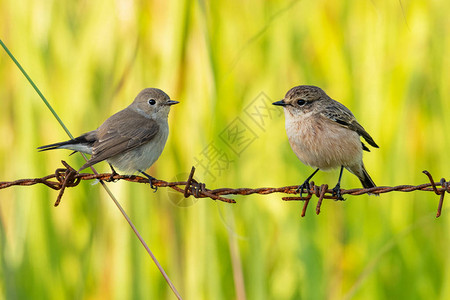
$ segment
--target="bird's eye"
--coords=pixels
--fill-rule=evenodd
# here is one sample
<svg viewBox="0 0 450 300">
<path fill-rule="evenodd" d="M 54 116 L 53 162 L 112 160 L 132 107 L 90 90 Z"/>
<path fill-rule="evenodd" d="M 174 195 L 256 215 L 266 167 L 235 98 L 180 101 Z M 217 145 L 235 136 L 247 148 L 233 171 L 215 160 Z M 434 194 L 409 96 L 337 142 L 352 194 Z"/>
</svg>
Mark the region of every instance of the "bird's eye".
<svg viewBox="0 0 450 300">
<path fill-rule="evenodd" d="M 301 99 L 297 101 L 297 104 L 300 106 L 304 106 L 302 105 L 306 104 L 306 101 Z"/>
<path fill-rule="evenodd" d="M 155 105 L 156 104 L 156 100 L 154 99 L 149 99 L 148 102 L 150 105 Z"/>
</svg>

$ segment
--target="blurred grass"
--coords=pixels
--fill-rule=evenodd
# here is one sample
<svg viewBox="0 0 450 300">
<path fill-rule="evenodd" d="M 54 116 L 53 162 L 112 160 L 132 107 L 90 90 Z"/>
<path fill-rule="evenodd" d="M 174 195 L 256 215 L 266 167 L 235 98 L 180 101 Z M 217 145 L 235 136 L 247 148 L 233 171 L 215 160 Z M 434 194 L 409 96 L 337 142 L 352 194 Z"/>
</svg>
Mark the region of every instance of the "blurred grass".
<svg viewBox="0 0 450 300">
<path fill-rule="evenodd" d="M 5 0 L 0 3 L 1 38 L 35 81 L 74 135 L 98 127 L 108 116 L 128 105 L 142 87 L 159 87 L 181 103 L 171 110 L 170 135 L 165 151 L 150 173 L 167 181 L 188 171 L 209 144 L 216 145 L 231 161 L 225 171 L 198 168 L 196 175 L 210 187 L 251 187 L 299 184 L 312 170 L 300 163 L 290 149 L 284 131 L 284 117 L 274 110 L 262 128 L 257 126 L 244 111 L 263 91 L 267 103 L 281 99 L 289 88 L 299 84 L 316 84 L 350 108 L 381 147 L 364 155 L 367 168 L 378 185 L 417 184 L 427 181 L 421 170 L 428 169 L 437 179 L 450 176 L 450 168 L 447 158 L 449 121 L 450 39 L 449 3 L 444 1 L 403 1 L 403 11 L 398 1 L 292 1 L 230 1 L 74 2 Z M 300 219 L 300 204 L 282 202 L 279 195 L 236 197 L 238 204 L 233 206 L 206 200 L 183 200 L 161 189 L 155 195 L 145 186 L 121 182 L 109 184 L 182 295 L 187 299 L 232 299 L 244 294 L 250 299 L 340 299 L 348 295 L 356 299 L 402 298 L 413 299 L 449 299 L 449 206 L 444 203 L 444 216 L 434 220 L 438 197 L 430 193 L 387 194 L 380 197 L 349 197 L 346 202 L 325 202 L 320 217 L 315 216 L 311 207 L 305 219 Z M 160 274 L 100 186 L 86 183 L 66 191 L 62 204 L 56 210 L 52 205 L 57 193 L 44 187 L 16 187 L 0 191 L 1 248 L 0 295 L 6 299 L 42 298 L 111 299 L 174 298 Z M 74 166 L 82 164 L 81 156 L 68 156 L 69 152 L 37 153 L 35 147 L 67 138 L 63 131 L 5 53 L 0 54 L 0 139 L 0 181 L 41 176 L 54 172 L 62 158 Z M 237 117 L 252 129 L 257 138 L 238 156 L 221 140 L 221 134 Z M 334 184 L 337 171 L 318 174 L 315 182 Z M 345 172 L 343 187 L 359 187 L 358 180 Z M 243 274 L 243 289 L 232 272 Z M 107 165 L 98 164 L 99 171 L 108 171 Z"/>
</svg>

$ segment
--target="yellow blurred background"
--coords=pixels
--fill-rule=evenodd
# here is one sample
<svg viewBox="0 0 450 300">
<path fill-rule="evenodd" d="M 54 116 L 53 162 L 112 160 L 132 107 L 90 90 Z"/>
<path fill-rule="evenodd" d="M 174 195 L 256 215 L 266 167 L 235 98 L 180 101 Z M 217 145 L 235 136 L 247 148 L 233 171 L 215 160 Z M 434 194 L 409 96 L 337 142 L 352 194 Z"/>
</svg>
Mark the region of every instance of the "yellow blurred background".
<svg viewBox="0 0 450 300">
<path fill-rule="evenodd" d="M 86 1 L 4 0 L 0 2 L 0 36 L 53 106 L 74 136 L 98 127 L 107 117 L 127 106 L 144 87 L 159 87 L 181 103 L 171 108 L 169 137 L 164 153 L 148 173 L 162 180 L 185 180 L 192 165 L 197 166 L 196 177 L 210 188 L 229 187 L 275 187 L 299 184 L 314 170 L 298 162 L 287 141 L 282 110 L 269 104 L 282 98 L 288 89 L 301 83 L 321 86 L 330 96 L 348 107 L 381 147 L 365 154 L 364 163 L 377 185 L 421 184 L 428 181 L 422 170 L 429 170 L 437 181 L 450 175 L 450 164 L 448 160 L 450 119 L 450 1 L 384 1 Z M 314 200 L 305 218 L 300 218 L 302 203 L 282 202 L 280 194 L 232 197 L 238 202 L 234 205 L 203 199 L 185 199 L 163 187 L 153 194 L 148 185 L 120 181 L 109 185 L 184 299 L 450 299 L 450 221 L 449 198 L 439 219 L 435 218 L 438 196 L 424 192 L 383 194 L 379 197 L 347 196 L 345 202 L 324 201 L 320 216 L 314 214 Z M 78 187 L 67 189 L 59 207 L 52 207 L 58 193 L 44 186 L 16 187 L 0 190 L 0 299 L 174 299 L 174 295 L 101 185 L 83 181 Z M 82 156 L 65 150 L 39 153 L 35 147 L 67 139 L 65 133 L 3 49 L 0 54 L 0 182 L 51 175 L 64 159 L 76 169 L 83 164 Z M 338 170 L 318 173 L 314 182 L 335 186 Z M 342 188 L 360 187 L 354 175 L 344 172 Z M 95 166 L 101 172 L 110 172 L 106 162 Z M 241 140 L 229 133 L 245 130 Z"/>
</svg>

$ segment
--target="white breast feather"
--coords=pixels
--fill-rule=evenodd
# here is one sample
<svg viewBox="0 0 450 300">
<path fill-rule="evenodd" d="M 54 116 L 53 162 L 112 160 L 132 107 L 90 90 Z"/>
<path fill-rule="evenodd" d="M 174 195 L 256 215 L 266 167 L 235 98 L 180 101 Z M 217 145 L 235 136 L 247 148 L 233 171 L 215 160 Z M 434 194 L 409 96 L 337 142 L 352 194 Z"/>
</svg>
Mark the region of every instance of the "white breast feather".
<svg viewBox="0 0 450 300">
<path fill-rule="evenodd" d="M 296 155 L 304 164 L 324 170 L 340 167 L 341 165 L 346 166 L 357 164 L 362 160 L 362 148 L 359 136 L 356 132 L 329 121 L 322 116 L 309 113 L 294 117 L 288 112 L 285 113 L 286 123 L 286 131 L 291 147 Z"/>
</svg>

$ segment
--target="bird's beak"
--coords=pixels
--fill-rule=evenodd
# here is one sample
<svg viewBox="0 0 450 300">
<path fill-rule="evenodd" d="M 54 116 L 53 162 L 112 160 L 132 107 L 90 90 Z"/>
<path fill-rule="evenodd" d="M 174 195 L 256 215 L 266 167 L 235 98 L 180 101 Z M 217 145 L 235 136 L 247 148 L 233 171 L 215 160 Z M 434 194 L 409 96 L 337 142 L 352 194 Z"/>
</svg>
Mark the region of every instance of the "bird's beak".
<svg viewBox="0 0 450 300">
<path fill-rule="evenodd" d="M 272 102 L 273 105 L 282 106 L 283 106 L 283 107 L 287 105 L 284 101 L 284 99 L 281 100 L 273 103 Z"/>
<path fill-rule="evenodd" d="M 172 105 L 178 104 L 179 102 L 180 101 L 170 100 L 167 102 L 167 105 L 171 106 Z"/>
</svg>

